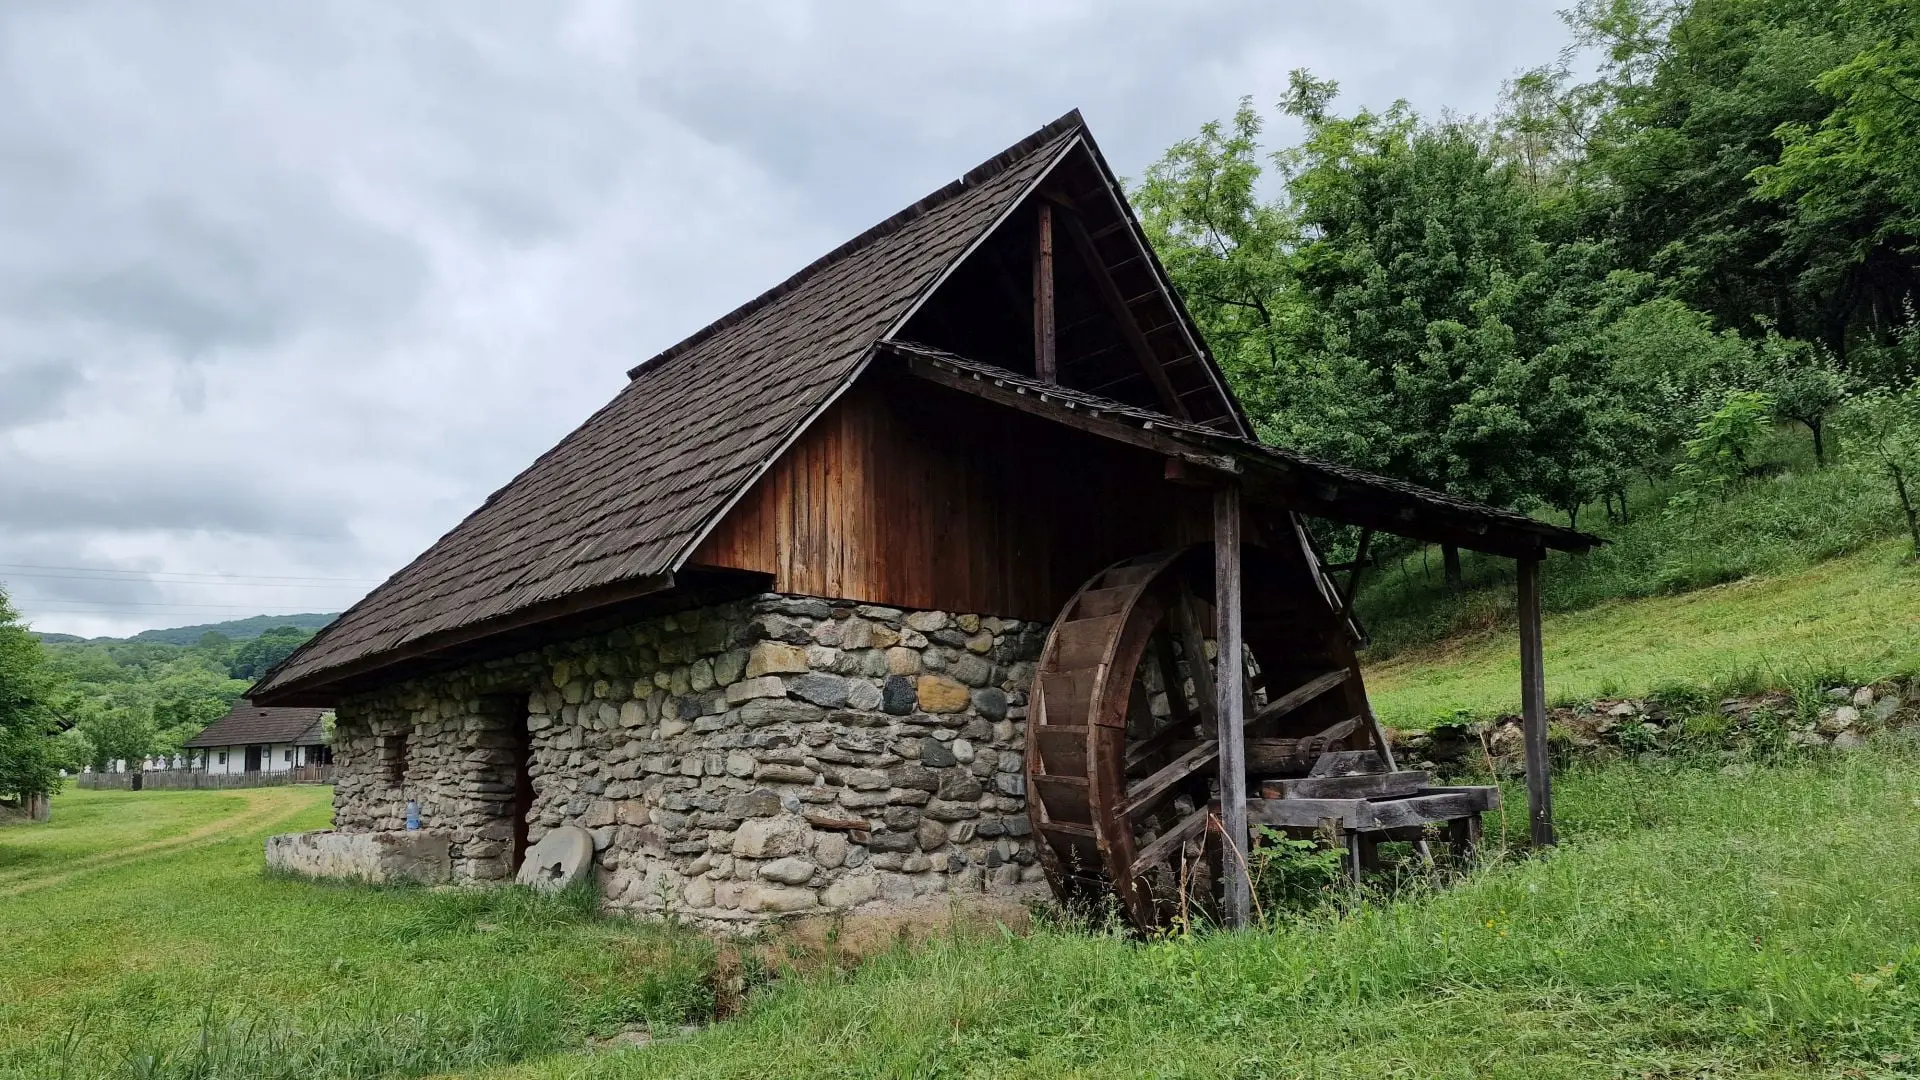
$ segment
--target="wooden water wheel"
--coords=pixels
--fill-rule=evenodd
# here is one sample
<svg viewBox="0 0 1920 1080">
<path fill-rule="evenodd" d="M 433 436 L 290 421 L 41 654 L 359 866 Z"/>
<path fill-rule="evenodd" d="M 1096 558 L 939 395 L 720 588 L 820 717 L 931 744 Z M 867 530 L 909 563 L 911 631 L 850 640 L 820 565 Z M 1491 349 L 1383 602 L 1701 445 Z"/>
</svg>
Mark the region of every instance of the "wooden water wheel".
<svg viewBox="0 0 1920 1080">
<path fill-rule="evenodd" d="M 1126 918 L 1141 930 L 1163 925 L 1183 911 L 1212 909 L 1224 860 L 1245 857 L 1219 843 L 1218 804 L 1214 672 L 1206 630 L 1211 627 L 1212 548 L 1202 545 L 1117 562 L 1089 579 L 1063 608 L 1049 634 L 1034 680 L 1027 737 L 1028 806 L 1042 863 L 1061 902 L 1079 905 L 1112 897 Z M 1253 791 L 1261 778 L 1304 776 L 1321 752 L 1374 745 L 1347 624 L 1337 613 L 1315 563 L 1303 548 L 1268 549 L 1248 546 L 1243 554 L 1247 769 Z"/>
</svg>

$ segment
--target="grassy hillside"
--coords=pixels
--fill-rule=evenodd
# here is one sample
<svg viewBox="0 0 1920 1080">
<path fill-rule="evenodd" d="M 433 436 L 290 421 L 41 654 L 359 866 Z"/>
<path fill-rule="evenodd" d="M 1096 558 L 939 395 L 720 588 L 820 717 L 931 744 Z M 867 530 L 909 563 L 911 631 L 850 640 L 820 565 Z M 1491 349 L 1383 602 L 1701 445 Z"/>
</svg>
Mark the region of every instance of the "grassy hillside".
<svg viewBox="0 0 1920 1080">
<path fill-rule="evenodd" d="M 1643 693 L 1666 682 L 1686 681 L 1735 691 L 1787 685 L 1797 679 L 1824 674 L 1833 681 L 1858 683 L 1920 667 L 1920 570 L 1904 541 L 1881 541 L 1859 553 L 1782 576 L 1741 581 L 1671 596 L 1609 602 L 1544 618 L 1543 637 L 1549 697 L 1564 699 Z M 1421 727 L 1458 710 L 1481 714 L 1517 709 L 1519 697 L 1518 642 L 1513 628 L 1499 625 L 1432 644 L 1404 649 L 1367 665 L 1367 683 L 1374 705 L 1386 723 Z"/>
<path fill-rule="evenodd" d="M 1814 470 L 1799 437 L 1778 437 L 1766 460 L 1779 474 L 1754 481 L 1725 501 L 1690 510 L 1673 506 L 1669 488 L 1644 486 L 1635 492 L 1626 523 L 1608 522 L 1596 506 L 1581 516 L 1581 527 L 1605 537 L 1610 543 L 1582 556 L 1554 554 L 1544 567 L 1543 606 L 1550 612 L 1572 612 L 1617 600 L 1676 595 L 1736 581 L 1794 573 L 1904 533 L 1904 524 L 1889 484 L 1869 470 L 1843 466 Z M 1460 635 L 1513 624 L 1515 586 L 1512 561 L 1463 552 L 1464 590 L 1456 596 L 1445 589 L 1437 548 L 1402 557 L 1365 579 L 1355 605 L 1373 640 L 1373 659 Z"/>
<path fill-rule="evenodd" d="M 784 972 L 779 956 L 725 969 L 713 945 L 683 932 L 600 919 L 565 901 L 537 901 L 518 891 L 456 892 L 319 885 L 262 875 L 260 837 L 325 820 L 324 788 L 213 792 L 68 792 L 56 798 L 53 824 L 0 831 L 0 1077 L 350 1077 L 488 1074 L 516 1078 L 852 1076 L 1347 1077 L 1912 1076 L 1920 1025 L 1913 978 L 1920 959 L 1920 748 L 1891 736 L 1871 750 L 1725 776 L 1713 769 L 1621 764 L 1562 777 L 1557 793 L 1566 846 L 1548 859 L 1500 861 L 1445 892 L 1409 888 L 1356 910 L 1324 909 L 1252 932 L 1146 944 L 1065 929 L 946 937 L 916 949 L 896 948 L 850 972 L 830 963 Z M 712 1014 L 718 991 L 749 990 L 741 1017 L 682 1038 L 679 1023 Z M 624 1054 L 587 1049 L 589 1041 L 651 1022 L 663 1042 Z M 1519 798 L 1489 840 L 1524 830 Z"/>
</svg>

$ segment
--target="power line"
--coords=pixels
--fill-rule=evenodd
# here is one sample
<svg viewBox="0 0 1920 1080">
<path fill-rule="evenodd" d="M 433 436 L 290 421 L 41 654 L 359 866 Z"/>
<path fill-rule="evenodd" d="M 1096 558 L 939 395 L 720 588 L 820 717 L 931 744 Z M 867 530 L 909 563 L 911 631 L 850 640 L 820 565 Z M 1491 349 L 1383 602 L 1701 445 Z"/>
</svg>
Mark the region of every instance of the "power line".
<svg viewBox="0 0 1920 1080">
<path fill-rule="evenodd" d="M 176 580 L 166 577 L 111 577 L 76 574 L 54 574 L 0 569 L 0 580 L 28 579 L 66 580 L 136 584 L 146 582 L 157 584 L 211 587 L 267 588 L 276 589 L 363 589 L 362 582 L 331 584 L 242 580 Z"/>
<path fill-rule="evenodd" d="M 218 573 L 147 571 L 121 568 L 64 566 L 48 564 L 26 564 L 0 563 L 0 570 L 43 571 L 73 571 L 91 575 L 134 575 L 141 578 L 150 578 L 160 575 L 183 578 L 205 579 L 222 582 L 247 580 L 262 582 L 333 582 L 367 584 L 378 584 L 381 579 L 316 576 L 249 575 Z"/>
<path fill-rule="evenodd" d="M 41 609 L 73 604 L 82 605 L 112 605 L 182 611 L 193 609 L 258 611 L 259 604 L 208 604 L 147 602 L 112 600 L 92 601 L 75 598 L 51 599 L 45 600 L 28 597 L 14 597 L 22 607 Z M 64 609 L 78 612 L 93 613 L 102 613 L 98 607 L 88 606 Z"/>
</svg>

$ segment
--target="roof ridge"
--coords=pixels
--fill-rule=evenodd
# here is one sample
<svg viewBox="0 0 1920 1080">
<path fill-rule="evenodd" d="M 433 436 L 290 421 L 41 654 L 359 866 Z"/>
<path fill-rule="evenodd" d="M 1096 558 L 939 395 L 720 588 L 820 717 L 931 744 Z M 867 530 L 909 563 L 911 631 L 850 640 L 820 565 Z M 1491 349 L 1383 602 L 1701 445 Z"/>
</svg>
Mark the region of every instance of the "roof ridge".
<svg viewBox="0 0 1920 1080">
<path fill-rule="evenodd" d="M 778 301 L 832 265 L 882 239 L 975 186 L 1005 171 L 1060 135 L 1085 126 L 1079 109 L 1074 108 L 954 180 L 860 233 L 805 266 L 776 285 L 627 371 L 630 380 L 647 370 L 684 353 Z"/>
</svg>

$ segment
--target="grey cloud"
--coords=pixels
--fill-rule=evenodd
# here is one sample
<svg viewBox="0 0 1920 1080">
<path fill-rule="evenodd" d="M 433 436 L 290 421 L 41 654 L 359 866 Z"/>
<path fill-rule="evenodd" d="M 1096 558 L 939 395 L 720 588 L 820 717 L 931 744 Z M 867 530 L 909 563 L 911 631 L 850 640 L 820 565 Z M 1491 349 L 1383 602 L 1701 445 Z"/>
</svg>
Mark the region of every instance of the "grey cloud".
<svg viewBox="0 0 1920 1080">
<path fill-rule="evenodd" d="M 991 0 L 961 7 L 842 2 L 647 4 L 625 0 L 439 0 L 269 4 L 235 0 L 0 0 L 0 441 L 0 562 L 121 566 L 166 571 L 385 577 L 615 392 L 625 368 L 751 297 L 830 247 L 1071 106 L 1083 108 L 1118 171 L 1136 177 L 1160 150 L 1249 94 L 1268 106 L 1296 65 L 1342 80 L 1350 101 L 1484 110 L 1513 69 L 1551 59 L 1562 39 L 1546 7 L 1523 0 L 1275 5 L 1268 0 L 1193 3 Z M 100 633 L 198 621 L 220 604 L 311 611 L 304 594 L 157 584 L 151 593 L 81 582 L 38 617 L 45 628 Z"/>
<path fill-rule="evenodd" d="M 65 360 L 7 361 L 0 357 L 0 432 L 59 414 L 67 398 L 86 381 L 76 362 Z"/>
<path fill-rule="evenodd" d="M 0 460 L 0 534 L 21 536 L 156 531 L 194 533 L 225 533 L 264 537 L 293 537 L 343 542 L 351 537 L 340 516 L 293 493 L 260 486 L 249 478 L 223 479 L 192 472 L 174 472 L 131 461 L 122 469 L 74 469 L 27 465 L 17 460 Z"/>
</svg>

